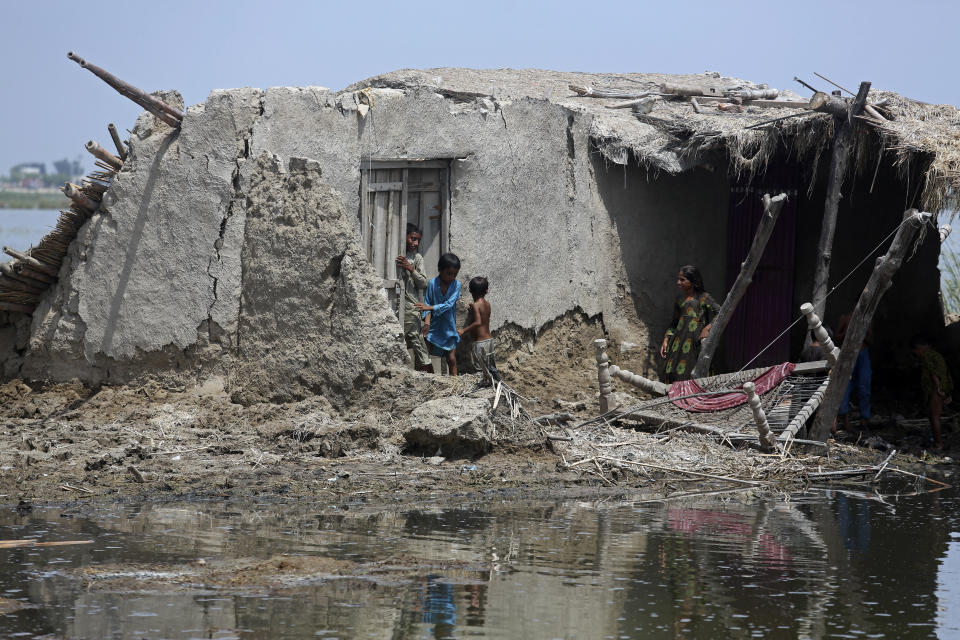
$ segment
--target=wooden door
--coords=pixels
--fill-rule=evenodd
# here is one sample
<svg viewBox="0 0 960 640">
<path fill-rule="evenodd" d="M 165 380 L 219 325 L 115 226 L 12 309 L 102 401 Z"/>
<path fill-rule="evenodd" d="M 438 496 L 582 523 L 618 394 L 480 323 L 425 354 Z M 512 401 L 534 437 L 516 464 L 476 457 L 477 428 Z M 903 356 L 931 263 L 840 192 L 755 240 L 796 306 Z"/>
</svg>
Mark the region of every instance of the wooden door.
<svg viewBox="0 0 960 640">
<path fill-rule="evenodd" d="M 445 215 L 446 168 L 410 168 L 408 172 L 407 195 L 407 221 L 418 226 L 422 233 L 420 252 L 424 257 L 424 267 L 428 278 L 436 277 L 437 273 L 437 263 L 440 255 L 446 251 L 444 213 Z"/>
<path fill-rule="evenodd" d="M 402 280 L 393 260 L 404 253 L 407 222 L 417 225 L 423 233 L 419 252 L 424 256 L 425 274 L 430 278 L 437 276 L 437 263 L 440 255 L 448 251 L 449 223 L 449 162 L 445 160 L 363 160 L 361 166 L 361 218 L 362 238 L 367 256 L 381 277 L 389 298 L 402 321 L 402 305 L 396 304 L 402 297 Z"/>
<path fill-rule="evenodd" d="M 403 320 L 403 282 L 394 260 L 405 253 L 406 208 L 407 196 L 406 190 L 407 170 L 400 168 L 377 169 L 375 164 L 361 170 L 361 219 L 362 239 L 367 257 L 380 277 L 390 303 L 402 324 Z"/>
</svg>

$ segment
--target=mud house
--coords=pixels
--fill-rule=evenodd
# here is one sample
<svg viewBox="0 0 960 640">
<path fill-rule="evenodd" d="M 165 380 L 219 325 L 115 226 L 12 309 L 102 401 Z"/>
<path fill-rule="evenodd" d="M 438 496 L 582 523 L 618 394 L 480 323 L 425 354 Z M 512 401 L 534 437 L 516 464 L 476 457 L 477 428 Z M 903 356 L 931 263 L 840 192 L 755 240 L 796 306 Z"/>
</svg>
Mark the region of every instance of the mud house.
<svg viewBox="0 0 960 640">
<path fill-rule="evenodd" d="M 799 350 L 802 327 L 782 335 L 811 291 L 829 176 L 834 125 L 830 115 L 803 108 L 807 99 L 786 92 L 721 110 L 709 95 L 766 90 L 752 83 L 715 74 L 680 76 L 500 70 L 437 69 L 390 72 L 336 92 L 322 87 L 215 90 L 203 103 L 186 108 L 174 128 L 145 112 L 134 126 L 122 166 L 92 198 L 89 219 L 67 224 L 54 245 L 42 245 L 10 263 L 0 280 L 6 313 L 0 313 L 0 362 L 5 376 L 49 380 L 126 381 L 147 375 L 178 376 L 190 381 L 226 374 L 238 389 L 278 399 L 353 388 L 384 365 L 404 362 L 399 325 L 389 305 L 397 289 L 392 259 L 401 251 L 405 221 L 422 226 L 428 267 L 446 250 L 462 258 L 461 280 L 487 275 L 497 311 L 491 326 L 512 346 L 531 342 L 560 317 L 599 323 L 637 370 L 646 370 L 669 319 L 676 271 L 684 263 L 699 264 L 709 289 L 720 300 L 738 271 L 759 220 L 761 194 L 786 192 L 789 199 L 749 291 L 725 335 L 723 361 L 731 369 L 744 364 L 771 342 L 756 364 L 786 361 Z M 873 261 L 857 264 L 888 236 L 910 206 L 940 212 L 957 177 L 957 111 L 874 90 L 869 94 L 878 115 L 854 129 L 832 256 L 827 322 L 852 309 Z M 916 331 L 942 328 L 937 265 L 939 240 L 928 232 L 877 312 L 876 329 L 893 346 Z M 660 94 L 669 83 L 702 88 L 701 103 L 659 95 L 633 108 L 610 108 L 641 92 Z M 12 276 L 33 273 L 30 258 L 52 268 L 37 283 Z M 184 107 L 175 91 L 156 94 L 178 110 Z"/>
</svg>

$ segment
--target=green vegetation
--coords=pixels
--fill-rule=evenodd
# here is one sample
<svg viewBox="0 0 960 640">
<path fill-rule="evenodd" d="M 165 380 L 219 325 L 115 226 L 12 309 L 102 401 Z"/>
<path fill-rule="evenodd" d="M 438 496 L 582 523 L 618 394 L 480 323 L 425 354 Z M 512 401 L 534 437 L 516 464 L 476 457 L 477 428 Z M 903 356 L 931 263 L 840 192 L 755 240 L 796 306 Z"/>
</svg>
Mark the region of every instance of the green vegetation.
<svg viewBox="0 0 960 640">
<path fill-rule="evenodd" d="M 0 209 L 53 209 L 66 208 L 71 203 L 64 195 L 58 192 L 12 191 L 0 190 Z"/>
</svg>

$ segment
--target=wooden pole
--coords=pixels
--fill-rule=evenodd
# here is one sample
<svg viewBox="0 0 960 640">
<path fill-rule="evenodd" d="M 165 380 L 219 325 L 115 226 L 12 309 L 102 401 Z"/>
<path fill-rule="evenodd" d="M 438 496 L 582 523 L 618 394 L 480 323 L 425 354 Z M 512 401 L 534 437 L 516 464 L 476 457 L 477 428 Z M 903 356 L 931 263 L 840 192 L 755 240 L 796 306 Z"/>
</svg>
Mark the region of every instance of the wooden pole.
<svg viewBox="0 0 960 640">
<path fill-rule="evenodd" d="M 119 135 L 117 128 L 112 122 L 108 126 L 108 131 L 114 143 L 121 160 L 125 161 L 127 157 L 127 150 Z"/>
<path fill-rule="evenodd" d="M 831 163 L 829 171 L 822 226 L 818 246 L 818 260 L 815 268 L 812 301 L 816 312 L 823 318 L 828 287 L 831 257 L 842 184 L 846 175 L 854 133 L 859 125 L 856 117 L 862 113 L 872 83 L 862 82 L 853 104 L 841 115 L 834 112 L 834 137 Z"/>
<path fill-rule="evenodd" d="M 105 149 L 93 140 L 89 140 L 85 146 L 86 150 L 94 156 L 110 166 L 115 170 L 118 171 L 122 168 L 123 162 L 120 158 L 111 154 Z"/>
<path fill-rule="evenodd" d="M 829 437 L 858 355 L 882 296 L 891 285 L 892 278 L 900 266 L 918 230 L 933 215 L 910 209 L 906 214 L 886 254 L 879 258 L 853 312 L 837 362 L 830 375 L 830 383 L 827 388 L 811 433 L 811 439 L 825 441 Z"/>
<path fill-rule="evenodd" d="M 613 409 L 612 402 L 612 388 L 609 369 L 609 358 L 605 351 L 607 343 L 605 339 L 596 339 L 594 343 L 596 350 L 596 358 L 598 366 L 598 378 L 600 395 L 599 400 L 601 413 L 606 413 Z"/>
<path fill-rule="evenodd" d="M 693 371 L 692 378 L 698 378 L 708 375 L 712 359 L 725 329 L 736 308 L 752 281 L 753 275 L 762 257 L 766 245 L 772 233 L 778 217 L 787 198 L 785 192 L 772 198 L 767 194 L 763 195 L 764 212 L 747 256 L 736 279 L 712 324 L 710 332 L 703 342 L 698 359 Z"/>
<path fill-rule="evenodd" d="M 99 202 L 92 199 L 84 193 L 80 187 L 68 182 L 61 187 L 61 191 L 76 204 L 82 208 L 91 212 L 96 210 L 99 206 Z"/>
<path fill-rule="evenodd" d="M 759 441 L 762 449 L 767 452 L 772 451 L 776 449 L 776 437 L 770 429 L 768 420 L 762 408 L 760 398 L 756 392 L 754 383 L 748 381 L 743 384 L 743 388 L 747 395 L 748 399 L 748 403 L 753 413 L 754 419 L 759 435 Z"/>
<path fill-rule="evenodd" d="M 870 104 L 864 104 L 864 110 L 869 116 L 878 121 L 882 123 L 887 122 L 887 119 L 881 114 Z"/>
<path fill-rule="evenodd" d="M 827 113 L 842 118 L 846 118 L 850 110 L 850 105 L 847 100 L 821 92 L 816 92 L 811 98 L 809 105 L 810 109 L 823 113 Z"/>
<path fill-rule="evenodd" d="M 670 386 L 661 382 L 648 379 L 632 372 L 621 368 L 616 365 L 609 365 L 609 372 L 610 376 L 618 378 L 644 391 L 653 395 L 664 396 L 668 394 Z"/>
<path fill-rule="evenodd" d="M 813 305 L 808 302 L 801 305 L 800 309 L 802 314 L 806 316 L 808 327 L 813 332 L 817 339 L 823 347 L 824 355 L 830 367 L 835 367 L 840 350 L 835 345 L 828 333 L 824 327 L 820 318 L 815 311 Z"/>
<path fill-rule="evenodd" d="M 172 127 L 179 128 L 184 115 L 182 112 L 143 90 L 123 81 L 101 68 L 88 62 L 73 52 L 68 52 L 68 58 L 76 62 L 82 67 L 92 72 L 121 94 L 133 101 Z"/>
<path fill-rule="evenodd" d="M 88 140 L 86 145 L 84 145 L 93 157 L 98 158 L 112 167 L 115 171 L 119 171 L 122 166 L 123 168 L 123 160 L 122 160 L 108 151 L 92 140 Z"/>
<path fill-rule="evenodd" d="M 826 81 L 830 84 L 846 92 L 852 96 L 857 95 L 848 89 L 834 82 L 828 78 L 814 71 L 814 75 L 815 75 Z"/>
<path fill-rule="evenodd" d="M 4 245 L 1 250 L 8 255 L 17 259 L 36 270 L 54 277 L 58 276 L 58 269 L 52 266 L 42 262 L 29 255 L 12 249 Z"/>
</svg>

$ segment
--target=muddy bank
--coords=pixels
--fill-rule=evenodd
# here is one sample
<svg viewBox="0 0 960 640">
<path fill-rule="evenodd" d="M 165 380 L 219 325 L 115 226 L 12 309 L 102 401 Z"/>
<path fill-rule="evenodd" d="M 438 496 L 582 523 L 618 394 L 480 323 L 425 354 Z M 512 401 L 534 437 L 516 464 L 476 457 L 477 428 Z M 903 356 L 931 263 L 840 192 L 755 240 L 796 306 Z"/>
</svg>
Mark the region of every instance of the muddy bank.
<svg viewBox="0 0 960 640">
<path fill-rule="evenodd" d="M 57 385 L 45 388 L 14 381 L 0 387 L 0 468 L 0 493 L 2 502 L 53 502 L 95 498 L 129 498 L 298 496 L 319 498 L 368 493 L 389 500 L 394 493 L 406 495 L 492 486 L 552 487 L 583 482 L 579 473 L 557 470 L 557 461 L 540 432 L 527 422 L 512 420 L 506 405 L 491 411 L 493 390 L 480 386 L 477 375 L 452 379 L 389 369 L 373 382 L 361 401 L 339 411 L 319 396 L 295 403 L 242 405 L 231 403 L 229 393 L 215 382 L 193 389 L 173 390 L 157 385 L 86 388 L 80 385 Z"/>
<path fill-rule="evenodd" d="M 286 404 L 259 403 L 246 406 L 231 402 L 229 391 L 216 379 L 191 389 L 169 389 L 158 384 L 91 388 L 69 383 L 45 387 L 12 381 L 0 387 L 0 503 L 53 503 L 107 499 L 251 498 L 262 497 L 318 499 L 332 503 L 380 503 L 503 490 L 526 495 L 553 494 L 575 487 L 642 488 L 671 493 L 727 487 L 722 481 L 649 467 L 601 469 L 595 464 L 571 465 L 573 446 L 583 455 L 611 456 L 619 442 L 638 448 L 643 459 L 674 470 L 692 464 L 699 470 L 748 469 L 750 482 L 778 490 L 803 481 L 804 469 L 832 469 L 875 464 L 887 453 L 863 447 L 834 443 L 831 448 L 789 457 L 789 475 L 770 457 L 748 448 L 734 450 L 699 435 L 679 433 L 665 439 L 624 424 L 612 424 L 600 430 L 595 443 L 579 433 L 575 444 L 547 437 L 565 433 L 556 426 L 541 426 L 513 415 L 504 401 L 494 410 L 494 392 L 474 374 L 451 378 L 386 368 L 348 405 L 336 408 L 321 396 Z M 580 376 L 577 366 L 566 376 L 554 376 L 553 385 L 529 386 L 525 404 L 534 415 L 563 403 L 563 410 L 582 420 L 592 416 L 594 402 L 585 391 L 571 392 Z M 917 458 L 898 454 L 897 464 L 916 462 Z M 568 390 L 570 401 L 550 396 Z M 506 362 L 508 371 L 522 363 Z"/>
</svg>

